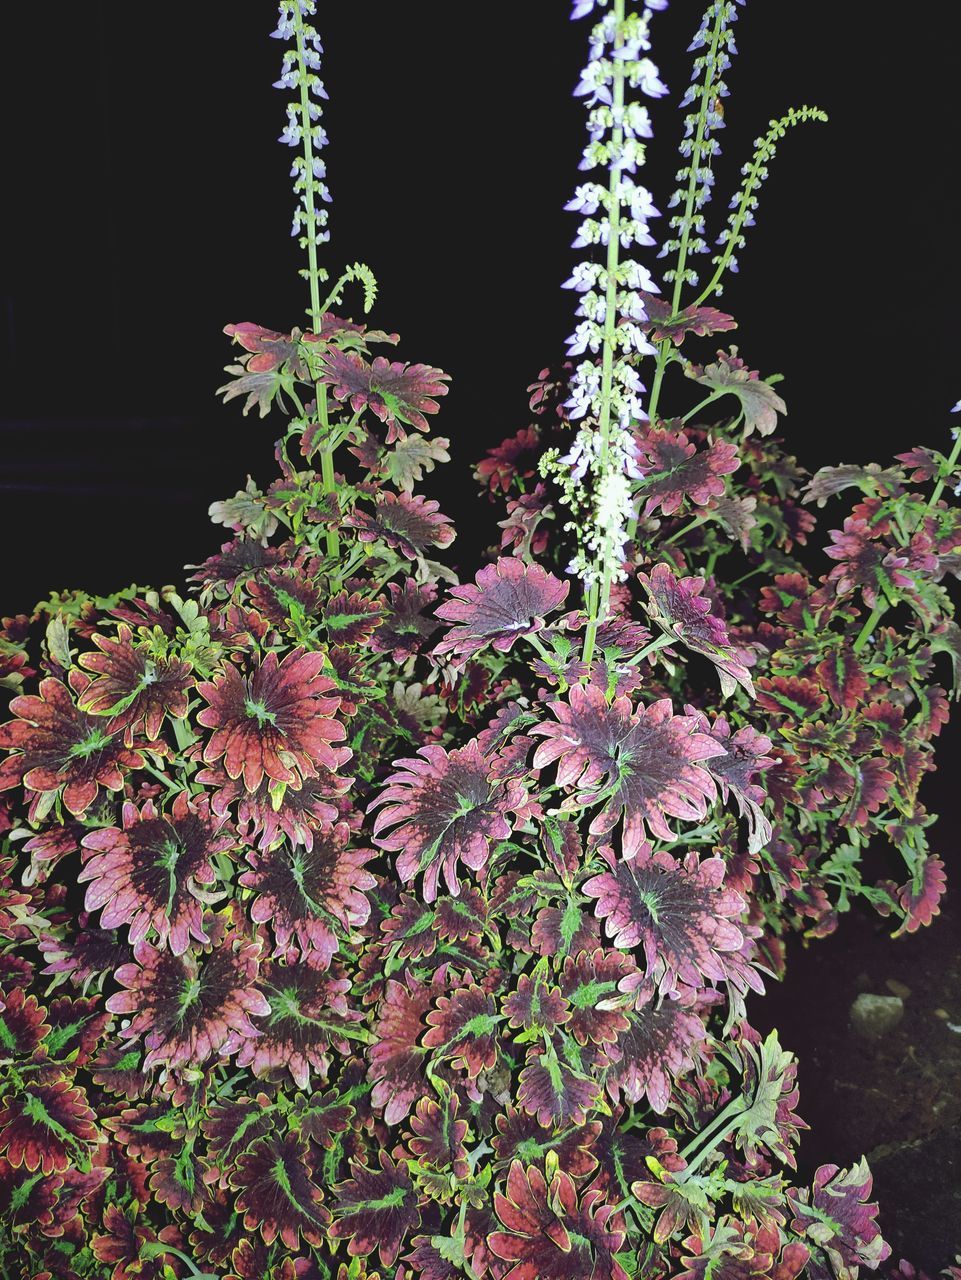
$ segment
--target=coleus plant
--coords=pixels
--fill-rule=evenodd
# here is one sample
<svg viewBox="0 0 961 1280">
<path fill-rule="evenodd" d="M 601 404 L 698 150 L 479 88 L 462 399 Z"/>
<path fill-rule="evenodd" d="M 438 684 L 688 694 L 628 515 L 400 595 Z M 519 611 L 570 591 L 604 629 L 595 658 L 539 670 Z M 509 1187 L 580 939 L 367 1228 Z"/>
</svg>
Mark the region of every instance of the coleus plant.
<svg viewBox="0 0 961 1280">
<path fill-rule="evenodd" d="M 453 524 L 414 486 L 448 454 L 427 429 L 447 382 L 439 370 L 370 354 L 398 337 L 337 316 L 349 283 L 376 292 L 370 269 L 355 263 L 323 299 L 317 252 L 326 237 L 320 59 L 313 0 L 281 0 L 279 25 L 297 206 L 293 227 L 308 255 L 309 327 L 281 333 L 247 321 L 226 326 L 241 353 L 222 392 L 252 410 L 287 413 L 275 482 L 212 505 L 211 516 L 234 536 L 193 573 L 191 594 L 133 588 L 102 600 L 68 593 L 4 624 L 0 656 L 12 717 L 0 730 L 0 1209 L 4 1271 L 22 1277 L 415 1278 L 622 1280 L 626 1277 L 851 1277 L 886 1260 L 867 1165 L 821 1167 L 811 1186 L 796 1185 L 797 1065 L 773 1034 L 763 1040 L 747 1021 L 747 997 L 783 966 L 781 936 L 793 926 L 823 934 L 858 894 L 911 930 L 931 921 L 945 879 L 917 793 L 949 704 L 933 673 L 961 661 L 945 580 L 961 563 L 961 523 L 945 497 L 959 481 L 958 454 L 915 447 L 890 466 L 827 468 L 808 482 L 774 435 L 785 403 L 731 348 L 699 366 L 680 354 L 685 341 L 732 330 L 734 319 L 711 306 L 751 220 L 768 161 L 787 126 L 822 114 L 805 108 L 775 123 L 748 165 L 706 287 L 688 303 L 704 231 L 736 5 L 718 0 L 701 21 L 668 253 L 677 253 L 671 300 L 622 248 L 652 244 L 653 197 L 634 180 L 651 128 L 640 95 L 665 92 L 648 52 L 653 2 L 576 0 L 574 18 L 595 12 L 583 78 L 590 136 L 573 207 L 584 216 L 576 244 L 599 248 L 569 281 L 580 297 L 570 363 L 532 386 L 536 422 L 487 455 L 477 476 L 509 504 L 500 549 L 463 585 L 441 563 Z M 801 562 L 817 504 L 852 486 L 860 500 L 828 547 L 828 571 Z M 669 419 L 658 408 L 669 369 L 707 389 L 695 408 Z M 906 861 L 905 882 L 864 878 L 870 840 L 887 840 Z M 738 412 L 708 424 L 703 411 L 733 394 Z"/>
</svg>

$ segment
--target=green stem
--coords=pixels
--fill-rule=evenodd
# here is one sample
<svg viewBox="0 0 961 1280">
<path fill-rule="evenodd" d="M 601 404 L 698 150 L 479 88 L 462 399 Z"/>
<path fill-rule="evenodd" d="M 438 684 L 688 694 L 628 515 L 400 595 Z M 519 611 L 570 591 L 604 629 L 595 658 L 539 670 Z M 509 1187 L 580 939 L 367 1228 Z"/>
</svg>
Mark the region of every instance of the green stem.
<svg viewBox="0 0 961 1280">
<path fill-rule="evenodd" d="M 854 653 L 859 653 L 864 647 L 881 617 L 887 608 L 887 601 L 879 601 L 874 607 L 854 643 L 853 648 Z"/>
<path fill-rule="evenodd" d="M 308 86 L 307 79 L 309 72 L 306 62 L 303 23 L 303 17 L 299 3 L 294 3 L 293 8 L 300 94 L 302 135 L 305 166 L 304 175 L 304 195 L 307 223 L 308 277 L 311 303 L 310 312 L 313 331 L 320 332 L 321 319 L 317 249 L 316 191 L 313 167 L 313 147 Z"/>
<path fill-rule="evenodd" d="M 337 487 L 334 469 L 333 450 L 326 440 L 320 449 L 322 490 L 326 494 L 336 494 Z M 326 437 L 329 433 L 329 427 L 327 397 L 327 388 L 325 384 L 318 382 L 316 388 L 319 420 Z M 337 529 L 332 527 L 326 531 L 326 543 L 328 555 L 334 558 L 339 557 L 339 535 Z"/>
<path fill-rule="evenodd" d="M 317 249 L 316 191 L 313 167 L 313 149 L 307 78 L 309 73 L 305 56 L 303 18 L 300 3 L 295 3 L 293 7 L 300 89 L 302 136 L 305 166 L 304 175 L 304 196 L 307 219 L 308 276 L 310 295 L 310 318 L 313 332 L 319 333 L 322 326 L 322 317 Z M 334 493 L 336 489 L 332 451 L 326 439 L 329 434 L 329 424 L 327 414 L 327 387 L 318 381 L 315 386 L 318 420 L 324 431 L 325 441 L 320 447 L 322 488 L 324 493 Z M 339 536 L 336 529 L 329 529 L 326 535 L 327 552 L 332 557 L 339 555 Z"/>
<path fill-rule="evenodd" d="M 675 1176 L 675 1180 L 679 1182 L 689 1179 L 707 1156 L 714 1150 L 733 1126 L 730 1122 L 746 1110 L 743 1098 L 738 1097 L 731 1100 L 705 1129 L 695 1137 L 679 1155 L 686 1160 L 691 1152 L 700 1145 L 700 1150 L 687 1164 L 686 1168 Z"/>
<path fill-rule="evenodd" d="M 524 638 L 534 647 L 537 652 L 544 660 L 550 664 L 554 659 L 538 636 L 533 633 L 529 633 Z"/>
<path fill-rule="evenodd" d="M 947 460 L 946 475 L 941 477 L 937 482 L 921 518 L 921 522 L 934 510 L 943 493 L 947 480 L 961 456 L 961 430 L 960 428 L 952 450 Z"/>
<path fill-rule="evenodd" d="M 720 2 L 717 6 L 710 50 L 706 63 L 707 71 L 701 90 L 701 101 L 698 113 L 698 123 L 690 159 L 688 188 L 685 200 L 681 239 L 672 300 L 672 314 L 676 315 L 679 311 L 681 294 L 685 280 L 686 262 L 694 213 L 694 206 L 704 143 L 704 135 L 713 91 L 714 75 L 717 64 L 718 47 L 724 23 L 726 6 Z"/>
<path fill-rule="evenodd" d="M 603 344 L 599 428 L 601 439 L 599 474 L 604 476 L 610 464 L 611 402 L 617 314 L 617 271 L 619 262 L 620 216 L 620 201 L 619 190 L 622 172 L 623 128 L 619 122 L 612 130 L 611 151 L 616 158 L 610 167 L 608 217 L 609 224 L 606 267 L 605 318 Z M 604 559 L 600 586 L 594 607 L 590 609 L 583 650 L 583 662 L 590 663 L 595 648 L 597 628 L 607 612 L 613 572 L 610 549 Z M 622 119 L 625 99 L 625 65 L 622 59 L 613 59 L 612 111 L 616 120 Z M 614 0 L 615 51 L 623 45 L 623 26 L 625 19 L 625 0 Z"/>
<path fill-rule="evenodd" d="M 690 159 L 690 171 L 685 201 L 681 236 L 672 299 L 672 316 L 679 312 L 694 212 L 698 175 L 701 164 L 707 115 L 709 110 L 717 60 L 718 46 L 724 22 L 724 5 L 718 4 L 707 65 L 708 70 L 701 91 L 701 102 L 698 114 L 698 123 Z M 656 424 L 656 416 L 663 379 L 670 353 L 671 339 L 667 337 L 658 343 L 657 360 L 648 409 L 649 420 L 652 426 Z M 636 533 L 638 518 L 636 513 L 628 524 L 628 536 L 632 541 Z"/>
<path fill-rule="evenodd" d="M 754 569 L 743 575 L 730 584 L 731 589 L 735 588 L 751 578 L 766 570 L 769 567 L 765 564 Z"/>
<path fill-rule="evenodd" d="M 694 415 L 718 398 L 724 393 L 714 390 L 686 414 L 682 417 L 681 421 L 686 424 Z"/>
<path fill-rule="evenodd" d="M 685 534 L 704 523 L 707 518 L 704 514 L 693 518 L 686 524 L 665 540 L 663 545 L 671 545 Z"/>
<path fill-rule="evenodd" d="M 677 638 L 667 633 L 662 633 L 662 635 L 653 640 L 638 653 L 631 658 L 625 665 L 636 665 L 646 657 L 655 652 L 672 644 L 677 642 Z"/>
</svg>

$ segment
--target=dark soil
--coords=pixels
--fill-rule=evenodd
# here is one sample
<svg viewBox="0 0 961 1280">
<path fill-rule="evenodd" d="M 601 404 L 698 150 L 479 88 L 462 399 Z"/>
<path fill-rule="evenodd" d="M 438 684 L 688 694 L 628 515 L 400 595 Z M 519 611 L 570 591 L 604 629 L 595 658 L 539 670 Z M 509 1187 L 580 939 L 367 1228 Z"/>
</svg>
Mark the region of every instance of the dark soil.
<svg viewBox="0 0 961 1280">
<path fill-rule="evenodd" d="M 812 1128 L 801 1136 L 799 1175 L 806 1181 L 823 1162 L 847 1166 L 865 1154 L 874 1175 L 874 1193 L 881 1206 L 879 1224 L 893 1251 L 890 1266 L 904 1257 L 933 1276 L 961 1253 L 961 883 L 957 878 L 932 926 L 892 941 L 892 925 L 876 916 L 854 912 L 842 917 L 837 932 L 828 938 L 789 946 L 787 978 L 754 1003 L 749 1015 L 763 1033 L 777 1026 L 782 1044 L 799 1056 L 800 1113 Z M 861 993 L 903 998 L 902 1021 L 877 1037 L 870 1037 L 851 1023 L 851 1006 Z M 937 825 L 943 842 L 958 827 Z"/>
</svg>

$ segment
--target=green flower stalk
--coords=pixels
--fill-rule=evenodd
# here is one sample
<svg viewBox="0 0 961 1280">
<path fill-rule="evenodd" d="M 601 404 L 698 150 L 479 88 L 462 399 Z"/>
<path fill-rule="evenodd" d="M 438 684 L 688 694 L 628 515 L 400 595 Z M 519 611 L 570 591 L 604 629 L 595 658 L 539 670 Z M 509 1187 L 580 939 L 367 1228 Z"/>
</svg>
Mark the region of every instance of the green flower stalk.
<svg viewBox="0 0 961 1280">
<path fill-rule="evenodd" d="M 632 177 L 645 158 L 645 142 L 652 135 L 647 109 L 637 101 L 628 101 L 628 88 L 656 98 L 667 92 L 654 65 L 643 53 L 649 49 L 648 26 L 652 10 L 666 8 L 666 0 L 649 3 L 638 12 L 628 12 L 627 0 L 616 0 L 591 31 L 588 63 L 574 92 L 587 100 L 589 140 L 580 166 L 581 170 L 608 169 L 607 181 L 581 184 L 566 207 L 584 216 L 573 247 L 600 246 L 605 260 L 579 263 L 565 286 L 581 294 L 576 312 L 580 320 L 568 342 L 568 354 L 587 356 L 574 370 L 567 405 L 572 420 L 583 420 L 570 452 L 550 459 L 548 468 L 561 477 L 562 499 L 576 515 L 567 527 L 578 531 L 580 545 L 569 567 L 584 583 L 589 620 L 583 657 L 590 662 L 599 624 L 606 615 L 611 584 L 623 576 L 626 522 L 630 515 L 631 478 L 637 478 L 631 422 L 645 416 L 639 397 L 644 388 L 632 364 L 638 356 L 655 352 L 637 323 L 648 318 L 637 290 L 658 291 L 647 269 L 620 254 L 632 245 L 652 245 L 647 219 L 657 215 L 649 192 Z M 583 0 L 572 9 L 575 19 L 591 11 L 594 5 Z"/>
<path fill-rule="evenodd" d="M 304 19 L 316 12 L 316 0 L 280 0 L 278 28 L 271 34 L 276 38 L 294 40 L 294 45 L 284 53 L 281 77 L 273 87 L 298 91 L 298 97 L 287 104 L 287 124 L 279 140 L 302 150 L 290 168 L 295 192 L 299 198 L 293 221 L 292 234 L 297 235 L 305 229 L 298 242 L 308 253 L 308 267 L 300 271 L 309 284 L 311 329 L 318 334 L 321 330 L 323 312 L 319 286 L 329 275 L 318 263 L 317 246 L 329 240 L 327 210 L 322 206 L 332 198 L 325 183 L 326 167 L 318 154 L 328 141 L 327 133 L 318 122 L 323 113 L 320 101 L 328 97 L 318 73 L 323 49 L 317 30 Z M 336 492 L 332 445 L 326 441 L 319 450 L 322 486 L 325 493 Z M 327 387 L 318 381 L 316 387 L 316 416 L 325 438 L 329 433 Z M 327 551 L 332 556 L 339 554 L 339 538 L 335 529 L 327 533 Z"/>
</svg>

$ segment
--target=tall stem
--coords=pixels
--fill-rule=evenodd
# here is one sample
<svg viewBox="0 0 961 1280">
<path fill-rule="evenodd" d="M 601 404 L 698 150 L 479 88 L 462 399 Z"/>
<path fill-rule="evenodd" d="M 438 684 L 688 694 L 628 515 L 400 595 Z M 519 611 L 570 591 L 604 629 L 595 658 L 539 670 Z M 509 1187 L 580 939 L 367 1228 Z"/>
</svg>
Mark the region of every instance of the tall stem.
<svg viewBox="0 0 961 1280">
<path fill-rule="evenodd" d="M 960 427 L 952 450 L 947 460 L 946 470 L 947 475 L 940 477 L 936 484 L 922 516 L 922 520 L 934 510 L 943 493 L 947 480 L 956 465 L 961 454 L 961 429 Z"/>
<path fill-rule="evenodd" d="M 672 301 L 672 314 L 677 314 L 685 278 L 686 263 L 694 214 L 694 207 L 704 142 L 704 136 L 716 71 L 718 46 L 725 19 L 725 5 L 720 1 L 716 6 L 715 21 L 704 81 L 701 90 L 701 101 L 695 138 L 692 150 L 688 186 L 685 201 L 681 238 Z"/>
<path fill-rule="evenodd" d="M 612 109 L 615 121 L 611 138 L 612 163 L 610 167 L 608 220 L 609 226 L 606 267 L 605 318 L 602 354 L 601 400 L 599 423 L 601 443 L 599 472 L 605 474 L 610 462 L 611 412 L 611 397 L 613 378 L 614 348 L 617 323 L 617 272 L 619 260 L 620 214 L 620 193 L 624 133 L 622 123 L 625 95 L 625 63 L 616 57 L 613 61 Z M 613 573 L 610 554 L 604 556 L 601 581 L 595 604 L 590 611 L 583 652 L 583 662 L 589 663 L 593 655 L 599 623 L 606 616 Z M 625 17 L 625 0 L 614 0 L 615 50 L 623 45 L 623 25 Z"/>
<path fill-rule="evenodd" d="M 300 89 L 302 136 L 305 166 L 304 179 L 304 198 L 307 221 L 308 278 L 310 294 L 310 313 L 312 332 L 319 333 L 322 326 L 322 315 L 320 297 L 320 277 L 317 256 L 317 235 L 316 194 L 310 109 L 307 78 L 309 71 L 305 55 L 303 19 L 300 3 L 296 0 L 293 7 Z M 326 494 L 335 492 L 337 488 L 333 463 L 333 451 L 326 438 L 329 433 L 327 409 L 327 386 L 317 381 L 315 388 L 317 417 L 324 431 L 325 439 L 320 449 L 322 491 Z M 334 558 L 339 555 L 339 535 L 334 527 L 326 532 L 327 554 Z"/>
<path fill-rule="evenodd" d="M 704 136 L 716 71 L 718 47 L 724 24 L 724 6 L 720 2 L 717 6 L 705 77 L 701 90 L 701 100 L 696 131 L 690 159 L 688 185 L 685 199 L 680 242 L 672 296 L 671 313 L 675 316 L 679 311 L 690 241 L 699 173 L 704 145 Z M 650 425 L 655 425 L 661 388 L 671 348 L 671 340 L 668 336 L 659 342 L 648 410 Z M 628 525 L 628 536 L 632 541 L 636 533 L 638 515 L 636 511 Z"/>
</svg>

